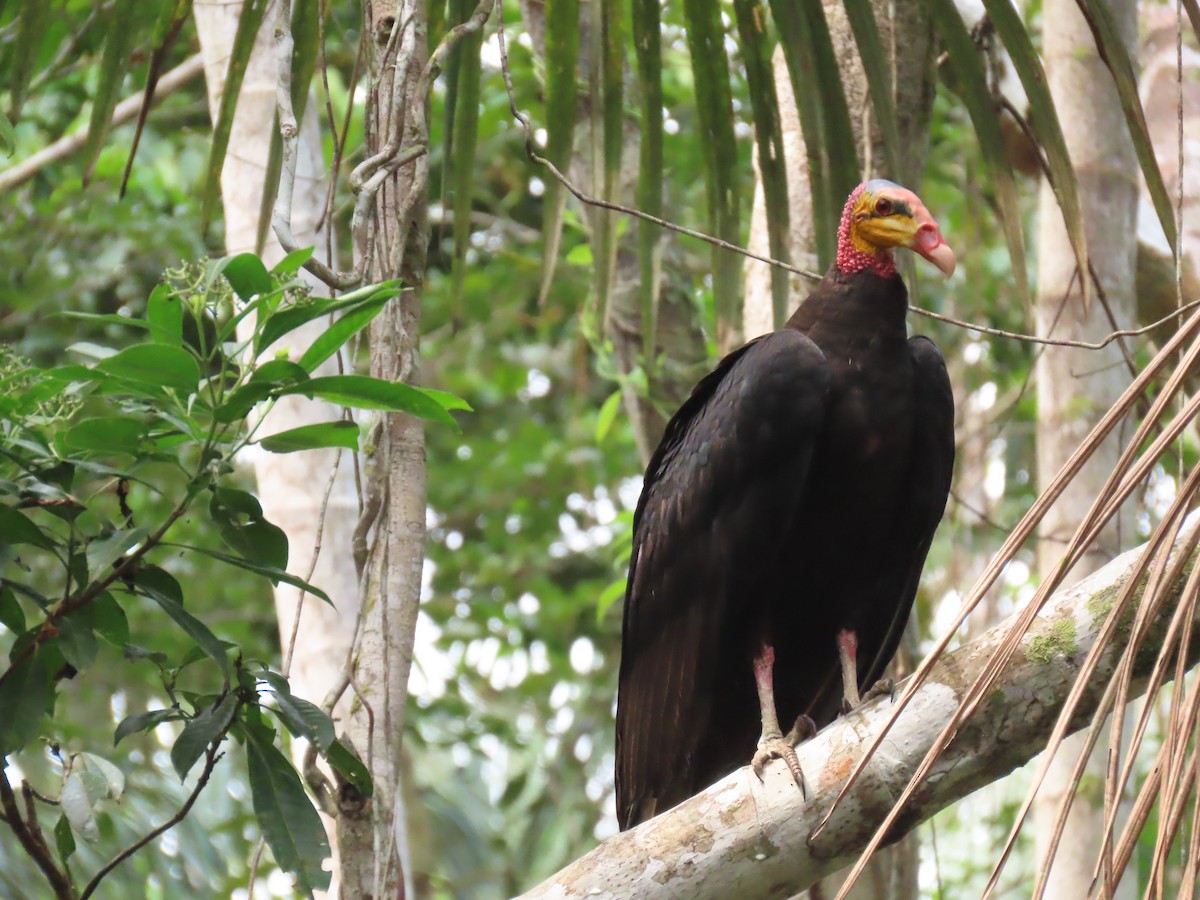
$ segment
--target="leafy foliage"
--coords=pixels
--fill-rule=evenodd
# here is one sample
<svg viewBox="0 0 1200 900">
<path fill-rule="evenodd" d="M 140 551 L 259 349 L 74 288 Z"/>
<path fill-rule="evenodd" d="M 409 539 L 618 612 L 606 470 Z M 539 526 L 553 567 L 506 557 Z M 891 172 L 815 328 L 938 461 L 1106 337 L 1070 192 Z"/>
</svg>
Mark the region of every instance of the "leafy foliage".
<svg viewBox="0 0 1200 900">
<path fill-rule="evenodd" d="M 291 693 L 285 677 L 254 661 L 191 610 L 184 572 L 205 556 L 273 580 L 285 580 L 327 600 L 322 590 L 286 572 L 288 549 L 284 533 L 264 518 L 258 501 L 236 483 L 234 459 L 254 443 L 269 451 L 347 445 L 341 422 L 272 440 L 255 437 L 262 409 L 292 392 L 334 398 L 345 405 L 410 412 L 454 424 L 448 410 L 465 404 L 449 395 L 351 374 L 311 379 L 304 364 L 256 363 L 253 351 L 286 339 L 295 327 L 336 310 L 344 314 L 334 333 L 343 343 L 367 324 L 400 289 L 393 284 L 376 285 L 335 301 L 312 299 L 286 264 L 272 274 L 251 254 L 178 270 L 150 294 L 145 316 L 120 323 L 149 339 L 118 349 L 91 342 L 74 347 L 85 362 L 37 369 L 8 349 L 0 359 L 0 498 L 2 602 L 7 662 L 0 664 L 0 753 L 23 768 L 38 757 L 45 739 L 60 770 L 60 788 L 41 786 L 39 794 L 56 798 L 64 815 L 54 830 L 63 865 L 82 842 L 98 843 L 104 836 L 97 817 L 126 790 L 121 769 L 92 751 L 64 754 L 59 733 L 74 704 L 60 701 L 72 681 L 90 679 L 92 667 L 124 657 L 128 666 L 149 660 L 169 705 L 126 716 L 116 727 L 113 744 L 174 722 L 183 724 L 170 747 L 170 761 L 182 782 L 204 761 L 195 791 L 206 783 L 229 735 L 248 746 L 254 811 L 278 863 L 295 874 L 305 891 L 328 885 L 320 862 L 329 852 L 324 830 L 293 766 L 275 746 L 269 719 L 277 719 L 294 735 L 308 740 L 366 797 L 372 790 L 366 769 L 336 738 L 328 714 Z M 181 519 L 203 516 L 226 549 L 178 542 Z M 233 327 L 246 316 L 255 315 L 254 334 L 239 340 Z M 132 643 L 129 621 L 136 613 L 145 645 Z M 234 293 L 245 303 L 235 315 L 229 302 Z M 174 626 L 183 642 L 160 639 Z M 145 622 L 146 603 L 158 610 Z"/>
</svg>

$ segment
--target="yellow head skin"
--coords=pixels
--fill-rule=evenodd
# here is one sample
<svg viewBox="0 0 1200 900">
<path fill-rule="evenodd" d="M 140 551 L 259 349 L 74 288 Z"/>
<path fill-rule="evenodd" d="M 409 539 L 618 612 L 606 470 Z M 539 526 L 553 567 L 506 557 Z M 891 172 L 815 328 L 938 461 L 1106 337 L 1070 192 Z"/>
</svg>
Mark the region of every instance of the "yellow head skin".
<svg viewBox="0 0 1200 900">
<path fill-rule="evenodd" d="M 862 267 L 857 261 L 865 256 L 872 259 L 890 258 L 890 250 L 897 247 L 908 248 L 930 261 L 948 278 L 955 269 L 955 254 L 942 238 L 939 227 L 922 202 L 912 191 L 880 178 L 863 184 L 851 197 L 843 216 L 843 232 L 839 234 L 839 263 L 844 271 Z"/>
</svg>

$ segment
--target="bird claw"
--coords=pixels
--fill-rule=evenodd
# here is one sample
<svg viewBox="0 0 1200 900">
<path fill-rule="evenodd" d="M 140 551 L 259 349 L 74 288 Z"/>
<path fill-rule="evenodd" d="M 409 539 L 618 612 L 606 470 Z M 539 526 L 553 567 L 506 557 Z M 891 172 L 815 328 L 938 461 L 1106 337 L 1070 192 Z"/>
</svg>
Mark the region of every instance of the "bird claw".
<svg viewBox="0 0 1200 900">
<path fill-rule="evenodd" d="M 806 799 L 806 793 L 804 779 L 794 745 L 816 734 L 815 722 L 806 715 L 801 715 L 797 719 L 793 727 L 787 736 L 773 735 L 765 735 L 761 737 L 755 754 L 750 765 L 761 783 L 764 779 L 764 768 L 771 759 L 781 759 L 786 763 L 795 783 Z"/>
<path fill-rule="evenodd" d="M 810 716 L 802 714 L 796 719 L 792 728 L 785 737 L 785 740 L 794 747 L 816 735 L 817 729 L 815 722 Z"/>
<path fill-rule="evenodd" d="M 861 697 L 857 704 L 853 704 L 847 699 L 843 699 L 841 706 L 841 714 L 844 716 L 861 707 L 871 700 L 881 697 L 887 697 L 894 701 L 895 689 L 895 681 L 890 678 L 882 678 L 875 682 Z"/>
<path fill-rule="evenodd" d="M 865 703 L 869 700 L 885 696 L 894 701 L 895 693 L 895 681 L 890 678 L 880 678 L 862 697 L 862 702 Z"/>
</svg>

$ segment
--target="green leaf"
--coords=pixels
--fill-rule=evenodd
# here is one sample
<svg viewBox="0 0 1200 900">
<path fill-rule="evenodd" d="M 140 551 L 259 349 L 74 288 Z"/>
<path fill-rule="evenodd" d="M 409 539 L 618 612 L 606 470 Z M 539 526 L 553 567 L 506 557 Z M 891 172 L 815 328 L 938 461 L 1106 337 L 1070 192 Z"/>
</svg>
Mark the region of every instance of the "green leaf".
<svg viewBox="0 0 1200 900">
<path fill-rule="evenodd" d="M 479 119 L 482 29 L 478 29 L 460 39 L 453 53 L 453 64 L 457 70 L 456 82 L 458 95 L 453 114 L 453 139 L 449 150 L 451 165 L 449 180 L 453 189 L 453 232 L 454 246 L 451 267 L 451 302 L 455 317 L 459 319 L 466 268 L 466 253 L 470 239 L 473 192 L 476 164 L 475 159 Z M 465 19 L 475 4 L 458 0 L 461 18 Z"/>
<path fill-rule="evenodd" d="M 105 373 L 143 385 L 171 388 L 185 396 L 195 391 L 200 375 L 198 363 L 192 355 L 181 348 L 159 343 L 149 343 L 131 346 L 100 362 L 96 368 Z"/>
<path fill-rule="evenodd" d="M 8 82 L 6 86 L 10 97 L 10 113 L 14 123 L 18 121 L 31 79 L 37 70 L 38 57 L 43 48 L 43 38 L 53 10 L 52 3 L 22 3 L 18 17 L 16 34 L 11 46 L 11 62 L 5 74 Z"/>
<path fill-rule="evenodd" d="M 953 0 L 925 0 L 945 48 L 949 67 L 959 94 L 970 115 L 982 153 L 995 183 L 1000 217 L 1012 263 L 1013 276 L 1020 296 L 1027 305 L 1031 303 L 1028 281 L 1016 183 L 1001 132 L 999 117 L 990 92 L 980 55 L 967 30 Z"/>
<path fill-rule="evenodd" d="M 268 451 L 276 453 L 287 453 L 321 448 L 340 447 L 356 451 L 359 447 L 359 427 L 355 422 L 335 421 L 302 426 L 273 434 L 262 439 L 257 443 Z"/>
<path fill-rule="evenodd" d="M 474 411 L 467 401 L 456 395 L 451 393 L 431 388 L 423 387 L 421 389 L 424 393 L 438 402 L 445 410 L 453 410 Z"/>
<path fill-rule="evenodd" d="M 182 588 L 176 579 L 170 573 L 157 566 L 147 565 L 140 567 L 131 574 L 132 581 L 139 587 L 162 594 L 180 604 L 184 601 Z"/>
<path fill-rule="evenodd" d="M 220 423 L 231 423 L 246 418 L 256 405 L 270 398 L 277 386 L 269 382 L 251 382 L 241 386 L 228 395 L 226 400 L 213 410 L 213 419 Z"/>
<path fill-rule="evenodd" d="M 79 757 L 85 767 L 84 778 L 85 786 L 94 803 L 102 799 L 120 800 L 125 790 L 125 777 L 123 772 L 109 760 L 92 753 L 84 752 Z"/>
<path fill-rule="evenodd" d="M 20 750 L 37 737 L 44 716 L 52 705 L 54 697 L 53 673 L 48 663 L 49 653 L 44 645 L 39 645 L 32 652 L 16 661 L 0 682 L 0 758 Z"/>
<path fill-rule="evenodd" d="M 42 549 L 53 549 L 57 544 L 28 518 L 22 513 L 8 506 L 0 505 L 0 535 L 3 535 L 3 542 L 9 544 L 31 544 Z"/>
<path fill-rule="evenodd" d="M 602 0 L 593 6 L 600 18 L 600 25 L 596 32 L 599 36 L 601 120 L 603 155 L 601 198 L 609 202 L 619 201 L 622 151 L 624 143 L 624 24 L 625 14 L 623 0 Z M 594 327 L 600 335 L 607 331 L 610 290 L 616 269 L 618 217 L 613 210 L 597 210 L 597 225 L 594 235 L 597 263 L 595 270 L 596 300 Z"/>
<path fill-rule="evenodd" d="M 638 205 L 645 213 L 661 218 L 663 209 L 664 157 L 663 143 L 664 139 L 661 40 L 661 16 L 659 0 L 632 0 L 632 27 L 642 108 L 640 159 L 636 196 Z M 662 236 L 660 227 L 646 220 L 638 220 L 639 285 L 644 369 L 652 373 L 656 356 L 656 333 L 661 272 Z"/>
<path fill-rule="evenodd" d="M 1092 33 L 1101 58 L 1111 72 L 1146 186 L 1173 254 L 1178 246 L 1174 211 L 1159 169 L 1140 100 L 1134 63 L 1127 50 L 1111 11 L 1105 3 L 1098 0 L 1080 0 L 1077 4 Z"/>
<path fill-rule="evenodd" d="M 771 0 L 770 8 L 778 29 L 804 134 L 808 160 L 814 220 L 822 224 L 814 229 L 820 267 L 824 269 L 832 264 L 834 252 L 834 229 L 842 204 L 859 180 L 858 160 L 840 75 L 822 5 L 793 3 L 786 0 Z"/>
<path fill-rule="evenodd" d="M 14 593 L 7 583 L 0 582 L 0 623 L 11 632 L 15 634 L 21 634 L 27 629 L 24 613 Z"/>
<path fill-rule="evenodd" d="M 298 365 L 308 373 L 312 372 L 323 362 L 332 356 L 356 334 L 368 325 L 378 314 L 391 298 L 385 293 L 381 296 L 377 296 L 352 309 L 337 319 L 311 344 L 298 361 Z"/>
<path fill-rule="evenodd" d="M 611 394 L 605 401 L 598 414 L 595 429 L 595 441 L 601 444 L 608 433 L 620 407 L 622 391 L 618 389 Z"/>
<path fill-rule="evenodd" d="M 262 323 L 254 341 L 255 353 L 259 355 L 286 334 L 320 317 L 351 308 L 386 295 L 389 299 L 403 292 L 400 281 L 395 280 L 365 287 L 336 299 L 320 298 L 311 298 L 302 305 L 291 306 L 274 312 Z"/>
<path fill-rule="evenodd" d="M 613 603 L 624 596 L 626 588 L 626 583 L 624 579 L 618 579 L 610 584 L 600 595 L 597 602 L 597 622 L 601 621 Z"/>
<path fill-rule="evenodd" d="M 110 13 L 104 30 L 105 36 L 104 48 L 100 63 L 99 80 L 93 101 L 85 145 L 83 150 L 84 184 L 88 183 L 109 129 L 113 111 L 119 99 L 123 80 L 131 61 L 130 50 L 137 28 L 139 0 L 119 0 Z"/>
<path fill-rule="evenodd" d="M 182 345 L 183 311 L 181 298 L 168 286 L 160 284 L 152 292 L 147 301 L 146 319 L 149 325 L 152 339 L 156 342 L 178 347 Z"/>
<path fill-rule="evenodd" d="M 687 40 L 692 62 L 699 134 L 705 136 L 700 142 L 703 153 L 710 228 L 716 236 L 734 244 L 740 241 L 739 196 L 740 167 L 734 130 L 729 67 L 719 5 L 705 0 L 683 0 L 683 9 Z M 740 327 L 734 319 L 740 319 L 740 294 L 739 287 L 742 259 L 732 252 L 712 247 L 713 288 L 716 316 L 719 329 Z"/>
<path fill-rule="evenodd" d="M 106 570 L 135 546 L 145 541 L 149 534 L 146 528 L 119 529 L 101 539 L 90 541 L 87 546 L 87 557 L 88 569 L 92 576 L 98 578 L 106 574 Z"/>
<path fill-rule="evenodd" d="M 107 592 L 103 592 L 71 616 L 85 623 L 111 644 L 122 647 L 129 642 L 129 626 L 125 612 L 113 595 Z"/>
<path fill-rule="evenodd" d="M 308 372 L 297 363 L 287 359 L 275 359 L 259 364 L 251 376 L 250 382 L 256 384 L 263 383 L 278 384 L 305 381 L 310 377 Z"/>
<path fill-rule="evenodd" d="M 243 5 L 229 58 L 229 65 L 225 75 L 216 124 L 213 129 L 202 197 L 202 213 L 203 231 L 207 229 L 220 192 L 220 176 L 228 145 L 238 98 L 256 37 L 268 6 L 268 0 L 247 0 Z"/>
<path fill-rule="evenodd" d="M 16 147 L 16 137 L 15 130 L 7 117 L 0 111 L 0 151 L 7 157 L 11 157 Z"/>
<path fill-rule="evenodd" d="M 983 0 L 989 16 L 1008 52 L 1013 66 L 1027 95 L 1031 124 L 1044 150 L 1048 167 L 1048 179 L 1063 215 L 1065 227 L 1081 272 L 1087 270 L 1086 235 L 1077 181 L 1055 106 L 1048 88 L 1045 71 L 1020 16 L 1009 0 Z M 1080 278 L 1085 298 L 1090 297 L 1092 283 L 1090 278 Z"/>
<path fill-rule="evenodd" d="M 325 757 L 328 763 L 338 772 L 366 798 L 370 798 L 373 794 L 373 781 L 369 771 L 364 763 L 339 741 L 335 740 Z"/>
<path fill-rule="evenodd" d="M 68 818 L 64 812 L 59 818 L 54 828 L 56 847 L 64 865 L 74 853 L 77 848 Z"/>
<path fill-rule="evenodd" d="M 176 721 L 185 717 L 178 709 L 167 708 L 151 710 L 128 716 L 119 723 L 114 734 L 114 747 L 126 737 L 134 734 L 152 730 L 163 722 Z"/>
<path fill-rule="evenodd" d="M 789 243 L 790 229 L 789 199 L 782 131 L 769 48 L 765 33 L 765 12 L 759 0 L 734 0 L 734 7 L 751 101 L 758 160 L 767 225 L 769 252 L 773 258 L 786 262 L 790 259 Z M 786 319 L 790 293 L 788 271 L 773 266 L 770 271 L 774 328 L 780 328 Z"/>
<path fill-rule="evenodd" d="M 296 875 L 299 887 L 304 891 L 323 890 L 329 886 L 330 873 L 322 869 L 323 862 L 331 853 L 324 827 L 295 770 L 283 754 L 260 735 L 257 729 L 246 728 L 246 741 L 253 806 L 264 836 L 280 868 Z"/>
<path fill-rule="evenodd" d="M 405 384 L 361 375 L 338 375 L 315 378 L 277 391 L 277 396 L 300 394 L 313 398 L 318 398 L 347 407 L 404 412 L 457 427 L 457 423 L 442 405 L 422 389 Z"/>
<path fill-rule="evenodd" d="M 58 646 L 66 660 L 77 672 L 86 671 L 95 659 L 98 649 L 98 643 L 94 632 L 87 622 L 76 616 L 69 616 L 58 620 L 59 636 Z"/>
<path fill-rule="evenodd" d="M 164 546 L 178 547 L 202 554 L 245 570 L 266 576 L 276 585 L 281 580 L 313 595 L 332 605 L 332 601 L 325 592 L 311 584 L 278 568 L 203 547 L 164 543 Z"/>
<path fill-rule="evenodd" d="M 260 504 L 254 496 L 244 491 L 227 488 L 217 488 L 213 492 L 210 504 L 210 515 L 219 526 L 224 540 L 236 552 L 246 558 L 253 558 L 280 569 L 286 569 L 288 558 L 288 542 L 285 532 L 264 518 Z"/>
<path fill-rule="evenodd" d="M 274 286 L 272 279 L 261 259 L 253 253 L 243 253 L 220 260 L 217 269 L 226 279 L 242 301 L 249 301 L 254 295 L 270 293 Z"/>
<path fill-rule="evenodd" d="M 576 118 L 576 72 L 580 29 L 578 0 L 556 0 L 545 7 L 546 111 L 547 142 L 544 156 L 561 171 L 566 171 L 571 159 Z M 539 293 L 539 306 L 545 303 L 552 284 L 562 232 L 562 220 L 567 195 L 564 187 L 555 177 L 546 178 L 546 188 L 543 201 L 543 233 L 545 244 L 542 275 Z"/>
<path fill-rule="evenodd" d="M 142 441 L 146 435 L 147 427 L 145 423 L 127 415 L 83 419 L 68 430 L 63 436 L 63 446 L 76 450 L 89 450 L 107 453 L 121 453 L 137 455 Z"/>
<path fill-rule="evenodd" d="M 293 275 L 301 269 L 305 263 L 313 256 L 314 247 L 299 248 L 289 253 L 271 269 L 271 274 L 280 279 Z"/>
<path fill-rule="evenodd" d="M 209 746 L 220 739 L 233 721 L 238 705 L 237 693 L 228 692 L 213 706 L 205 709 L 187 723 L 172 747 L 170 753 L 172 763 L 182 782 L 194 764 L 206 751 Z"/>
<path fill-rule="evenodd" d="M 277 705 L 274 712 L 294 736 L 308 740 L 322 755 L 326 755 L 336 738 L 333 721 L 318 707 L 310 702 L 294 696 L 289 692 L 273 691 L 272 695 L 276 701 Z"/>
<path fill-rule="evenodd" d="M 139 582 L 138 587 L 140 591 L 158 604 L 176 623 L 183 631 L 189 635 L 204 652 L 220 666 L 223 671 L 228 671 L 228 658 L 225 644 L 217 638 L 207 626 L 188 612 L 179 602 L 164 594 Z"/>
</svg>

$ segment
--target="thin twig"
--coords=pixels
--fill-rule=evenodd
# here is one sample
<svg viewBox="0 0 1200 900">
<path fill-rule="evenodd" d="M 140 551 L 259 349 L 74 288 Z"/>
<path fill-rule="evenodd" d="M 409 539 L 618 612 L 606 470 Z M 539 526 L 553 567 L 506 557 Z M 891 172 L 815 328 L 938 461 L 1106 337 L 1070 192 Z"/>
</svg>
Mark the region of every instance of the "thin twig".
<svg viewBox="0 0 1200 900">
<path fill-rule="evenodd" d="M 524 130 L 526 153 L 533 162 L 545 168 L 577 199 L 584 204 L 617 212 L 655 224 L 665 229 L 706 242 L 720 248 L 812 280 L 821 280 L 819 274 L 752 251 L 709 234 L 674 223 L 636 208 L 588 195 L 550 161 L 536 152 L 532 121 L 517 105 L 509 65 L 501 5 L 497 4 L 497 20 L 500 64 L 508 95 L 511 114 L 519 121 Z M 990 335 L 1034 344 L 1069 347 L 1088 350 L 1100 350 L 1119 338 L 1138 336 L 1156 328 L 1200 304 L 1198 299 L 1144 328 L 1115 331 L 1100 341 L 1092 342 L 1053 339 L 1002 330 L 957 319 L 912 305 L 908 309 L 915 314 L 958 327 Z"/>
<path fill-rule="evenodd" d="M 220 744 L 224 739 L 226 733 L 222 732 L 210 745 L 206 753 L 205 765 L 193 790 L 176 814 L 119 853 L 95 874 L 80 896 L 80 900 L 85 900 L 93 894 L 102 879 L 115 868 L 139 850 L 172 828 L 186 817 L 208 782 L 216 765 L 224 755 L 219 751 Z"/>
</svg>

